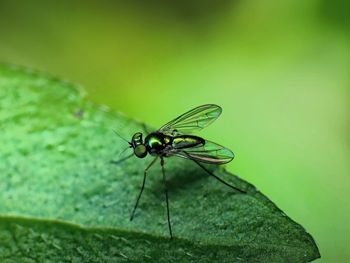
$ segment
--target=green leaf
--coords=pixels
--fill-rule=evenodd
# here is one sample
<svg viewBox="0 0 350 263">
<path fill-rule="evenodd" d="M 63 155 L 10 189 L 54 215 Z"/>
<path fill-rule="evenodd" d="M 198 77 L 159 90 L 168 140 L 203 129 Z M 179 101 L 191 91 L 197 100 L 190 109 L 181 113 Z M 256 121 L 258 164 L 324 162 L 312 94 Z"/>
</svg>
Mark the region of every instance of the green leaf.
<svg viewBox="0 0 350 263">
<path fill-rule="evenodd" d="M 0 123 L 1 133 L 0 164 L 0 256 L 1 262 L 144 262 L 308 262 L 321 257 L 313 239 L 301 226 L 290 219 L 252 185 L 222 169 L 215 170 L 216 174 L 238 187 L 247 190 L 248 194 L 239 194 L 208 175 L 192 162 L 174 158 L 166 159 L 166 165 L 174 239 L 169 241 L 161 173 L 159 165 L 155 165 L 150 172 L 144 193 L 133 221 L 129 222 L 129 216 L 142 182 L 144 169 L 152 158 L 139 159 L 134 157 L 119 165 L 110 164 L 111 159 L 117 160 L 120 152 L 129 145 L 113 133 L 114 128 L 128 139 L 137 131 L 143 131 L 143 124 L 102 107 L 96 106 L 83 99 L 83 92 L 71 84 L 40 73 L 8 66 L 0 66 Z"/>
</svg>

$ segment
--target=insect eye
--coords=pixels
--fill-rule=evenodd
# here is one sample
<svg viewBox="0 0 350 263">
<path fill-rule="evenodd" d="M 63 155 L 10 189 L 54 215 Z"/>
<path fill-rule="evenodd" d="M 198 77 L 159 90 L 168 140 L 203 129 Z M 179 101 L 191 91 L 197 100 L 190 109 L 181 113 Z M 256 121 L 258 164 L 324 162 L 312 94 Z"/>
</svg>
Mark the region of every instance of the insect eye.
<svg viewBox="0 0 350 263">
<path fill-rule="evenodd" d="M 146 145 L 138 145 L 138 146 L 134 148 L 134 153 L 137 157 L 141 158 L 144 158 L 147 154 L 147 150 L 145 146 Z"/>
<path fill-rule="evenodd" d="M 133 142 L 131 143 L 135 146 L 141 144 L 143 144 L 142 137 L 142 133 L 138 132 L 134 134 L 131 141 Z"/>
</svg>

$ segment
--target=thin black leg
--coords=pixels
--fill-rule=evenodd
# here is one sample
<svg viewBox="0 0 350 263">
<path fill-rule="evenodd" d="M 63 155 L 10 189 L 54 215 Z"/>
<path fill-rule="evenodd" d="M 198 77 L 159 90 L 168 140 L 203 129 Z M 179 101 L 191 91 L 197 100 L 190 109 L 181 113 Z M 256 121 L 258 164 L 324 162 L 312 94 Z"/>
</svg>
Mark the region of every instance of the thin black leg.
<svg viewBox="0 0 350 263">
<path fill-rule="evenodd" d="M 132 221 L 134 217 L 135 212 L 138 205 L 140 199 L 143 192 L 146 180 L 147 174 L 147 172 L 152 166 L 155 162 L 157 160 L 158 156 L 157 155 L 147 167 L 144 172 L 144 176 L 142 185 L 141 190 L 138 196 L 137 200 L 130 217 L 130 221 Z"/>
<path fill-rule="evenodd" d="M 210 171 L 204 166 L 199 162 L 196 160 L 192 158 L 191 157 L 190 155 L 185 152 L 185 153 L 188 157 L 189 159 L 193 161 L 204 170 L 210 175 L 212 176 L 222 183 L 231 188 L 244 194 L 248 193 L 247 192 L 236 187 L 235 187 L 232 185 L 228 183 Z"/>
<path fill-rule="evenodd" d="M 109 162 L 116 165 L 118 165 L 123 162 L 130 158 L 135 154 L 133 153 L 117 161 L 113 161 L 113 160 Z"/>
<path fill-rule="evenodd" d="M 171 225 L 170 216 L 169 204 L 168 199 L 168 195 L 166 179 L 165 175 L 164 166 L 164 160 L 162 156 L 161 159 L 161 163 L 163 178 L 164 187 L 166 200 L 167 213 L 168 225 L 170 237 L 171 240 L 173 238 Z"/>
</svg>

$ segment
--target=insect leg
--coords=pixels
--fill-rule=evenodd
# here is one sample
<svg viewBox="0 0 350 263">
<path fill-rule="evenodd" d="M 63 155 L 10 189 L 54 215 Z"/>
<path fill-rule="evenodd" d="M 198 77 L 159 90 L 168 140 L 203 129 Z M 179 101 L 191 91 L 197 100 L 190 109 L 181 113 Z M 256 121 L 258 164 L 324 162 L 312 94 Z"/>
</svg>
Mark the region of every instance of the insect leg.
<svg viewBox="0 0 350 263">
<path fill-rule="evenodd" d="M 109 162 L 116 165 L 118 165 L 123 162 L 130 158 L 135 154 L 133 153 L 117 161 L 113 161 L 113 160 Z"/>
<path fill-rule="evenodd" d="M 161 163 L 163 179 L 165 194 L 166 199 L 167 213 L 168 226 L 169 230 L 170 238 L 171 239 L 173 238 L 171 224 L 170 218 L 170 214 L 168 198 L 168 194 L 166 180 L 164 168 L 164 160 L 162 156 L 161 158 Z"/>
<path fill-rule="evenodd" d="M 242 193 L 246 194 L 247 192 L 236 187 L 228 183 L 210 171 L 204 166 L 201 163 L 194 159 L 188 154 L 184 151 L 183 151 L 188 157 L 189 159 L 193 161 L 205 171 L 210 175 L 212 176 L 225 185 L 233 189 Z"/>
<path fill-rule="evenodd" d="M 140 199 L 143 192 L 146 180 L 148 170 L 150 169 L 157 159 L 158 157 L 157 155 L 147 167 L 144 172 L 144 176 L 142 186 L 139 194 L 137 200 L 130 217 L 130 221 L 132 221 L 134 217 L 135 212 L 138 205 Z"/>
</svg>

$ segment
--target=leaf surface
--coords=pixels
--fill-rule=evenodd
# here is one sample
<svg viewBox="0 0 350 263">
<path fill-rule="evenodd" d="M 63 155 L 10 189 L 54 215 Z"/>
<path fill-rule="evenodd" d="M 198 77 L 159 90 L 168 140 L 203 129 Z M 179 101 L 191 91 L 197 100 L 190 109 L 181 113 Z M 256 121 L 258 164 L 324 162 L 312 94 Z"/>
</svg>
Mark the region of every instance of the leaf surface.
<svg viewBox="0 0 350 263">
<path fill-rule="evenodd" d="M 312 237 L 298 224 L 288 217 L 252 185 L 220 168 L 215 173 L 235 186 L 248 191 L 246 195 L 237 193 L 208 175 L 192 162 L 178 158 L 165 159 L 174 239 L 169 241 L 161 171 L 158 162 L 148 175 L 146 187 L 133 221 L 129 222 L 129 216 L 142 182 L 144 169 L 153 158 L 139 159 L 134 157 L 119 165 L 112 165 L 109 161 L 118 159 L 119 155 L 128 145 L 114 134 L 113 128 L 128 139 L 137 131 L 144 132 L 144 125 L 121 114 L 110 111 L 107 107 L 93 105 L 84 98 L 84 92 L 68 82 L 29 70 L 2 65 L 0 69 L 0 123 L 1 137 L 0 160 L 0 258 L 2 262 L 132 262 L 136 261 L 155 262 L 309 262 L 321 256 Z"/>
</svg>

